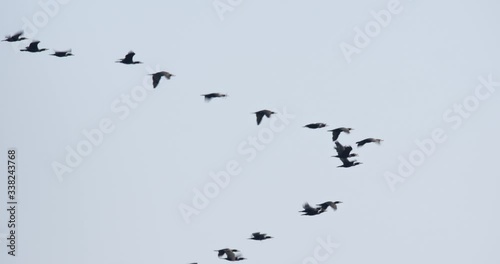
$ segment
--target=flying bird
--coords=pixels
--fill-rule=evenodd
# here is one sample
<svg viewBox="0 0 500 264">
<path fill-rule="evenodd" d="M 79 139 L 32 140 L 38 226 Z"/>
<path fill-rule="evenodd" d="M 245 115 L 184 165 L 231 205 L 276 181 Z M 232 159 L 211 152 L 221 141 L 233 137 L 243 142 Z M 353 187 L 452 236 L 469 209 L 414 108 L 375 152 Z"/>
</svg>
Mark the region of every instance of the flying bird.
<svg viewBox="0 0 500 264">
<path fill-rule="evenodd" d="M 14 42 L 19 41 L 27 39 L 28 38 L 22 37 L 20 36 L 22 36 L 24 32 L 22 31 L 20 31 L 15 34 L 11 36 L 6 36 L 4 40 L 1 41 Z"/>
<path fill-rule="evenodd" d="M 226 256 L 226 258 L 223 258 L 229 261 L 238 261 L 246 259 L 247 258 L 242 257 L 241 254 L 236 255 L 234 252 L 239 252 L 239 251 L 232 249 L 225 248 L 227 249 L 222 249 L 222 255 L 221 254 L 221 250 L 219 250 L 219 257 L 222 256 L 225 254 Z"/>
<path fill-rule="evenodd" d="M 260 124 L 264 116 L 268 117 L 269 119 L 273 113 L 274 115 L 275 113 L 275 112 L 268 110 L 260 110 L 262 111 L 254 112 L 255 115 L 256 113 L 257 125 L 259 125 Z"/>
<path fill-rule="evenodd" d="M 322 128 L 327 126 L 327 124 L 323 123 L 313 123 L 303 126 L 311 129 L 315 129 Z"/>
<path fill-rule="evenodd" d="M 207 94 L 204 94 L 200 96 L 204 96 L 204 100 L 207 102 L 209 102 L 211 99 L 216 98 L 226 97 L 227 95 L 228 94 L 216 93 L 211 93 Z"/>
<path fill-rule="evenodd" d="M 383 139 L 368 138 L 357 142 L 356 141 L 357 147 L 360 147 L 368 143 L 373 143 L 371 142 L 378 144 L 380 144 L 382 140 Z"/>
<path fill-rule="evenodd" d="M 363 163 L 359 162 L 355 161 L 357 160 L 350 161 L 346 158 L 340 158 L 340 159 L 342 162 L 344 164 L 336 167 L 342 167 L 346 168 L 355 166 Z"/>
<path fill-rule="evenodd" d="M 341 145 L 338 141 L 335 141 L 336 147 L 335 145 L 335 150 L 336 150 L 338 155 L 332 157 L 342 158 L 346 158 L 358 156 L 358 154 L 352 153 L 351 152 L 353 148 L 350 146 L 345 146 Z"/>
<path fill-rule="evenodd" d="M 130 64 L 140 64 L 143 62 L 137 61 L 133 61 L 133 58 L 135 54 L 133 51 L 131 51 L 122 59 L 120 59 L 116 61 L 117 63 Z"/>
<path fill-rule="evenodd" d="M 66 51 L 54 51 L 54 53 L 49 55 L 59 57 L 64 57 L 73 56 L 72 52 L 71 54 L 71 49 L 70 49 Z"/>
<path fill-rule="evenodd" d="M 260 240 L 260 241 L 272 238 L 273 237 L 266 235 L 268 234 L 257 232 L 253 233 L 252 232 L 252 237 L 248 239 L 256 240 Z"/>
<path fill-rule="evenodd" d="M 174 75 L 168 72 L 164 71 L 162 71 L 152 74 L 148 74 L 152 76 L 153 84 L 153 86 L 155 89 L 158 85 L 161 78 L 162 77 L 166 77 L 169 81 L 171 77 L 176 75 Z"/>
<path fill-rule="evenodd" d="M 225 248 L 224 249 L 214 250 L 214 251 L 218 252 L 218 257 L 222 257 L 225 253 L 226 251 L 239 252 L 237 249 L 233 249 Z"/>
<path fill-rule="evenodd" d="M 337 204 L 343 203 L 340 201 L 331 202 L 333 201 L 328 201 L 320 204 L 316 204 L 322 209 L 319 209 L 323 212 L 326 211 L 327 208 L 330 207 L 335 211 L 337 210 Z"/>
<path fill-rule="evenodd" d="M 32 41 L 25 49 L 21 49 L 20 51 L 37 52 L 41 52 L 47 50 L 46 48 L 39 49 L 38 47 L 38 43 L 41 41 Z"/>
<path fill-rule="evenodd" d="M 351 128 L 340 127 L 332 130 L 328 130 L 328 132 L 332 132 L 332 140 L 335 141 L 337 140 L 341 132 L 343 132 L 349 134 L 351 130 L 354 130 Z"/>
<path fill-rule="evenodd" d="M 311 206 L 310 206 L 307 202 L 303 204 L 303 210 L 298 212 L 302 212 L 303 214 L 301 215 L 306 215 L 310 216 L 319 214 L 323 212 L 322 210 L 321 212 L 321 207 L 317 207 L 315 208 Z"/>
</svg>

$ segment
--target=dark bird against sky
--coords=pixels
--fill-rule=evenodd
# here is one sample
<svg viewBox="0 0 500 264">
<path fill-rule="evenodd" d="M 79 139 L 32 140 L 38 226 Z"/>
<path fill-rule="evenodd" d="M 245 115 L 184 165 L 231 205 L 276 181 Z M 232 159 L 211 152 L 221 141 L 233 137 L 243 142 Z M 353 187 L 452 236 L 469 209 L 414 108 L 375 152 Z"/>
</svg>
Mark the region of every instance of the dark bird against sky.
<svg viewBox="0 0 500 264">
<path fill-rule="evenodd" d="M 322 207 L 313 207 L 308 204 L 307 202 L 303 204 L 303 209 L 302 211 L 298 211 L 304 213 L 301 215 L 306 215 L 310 216 L 315 215 L 322 213 L 321 208 Z"/>
<path fill-rule="evenodd" d="M 158 85 L 160 81 L 161 77 L 166 77 L 169 81 L 171 77 L 176 75 L 174 75 L 168 72 L 164 71 L 161 71 L 153 74 L 149 74 L 152 76 L 153 84 L 153 88 L 156 88 Z"/>
<path fill-rule="evenodd" d="M 210 93 L 209 94 L 205 94 L 201 95 L 204 96 L 204 100 L 207 102 L 209 102 L 211 99 L 216 98 L 226 97 L 227 95 L 228 94 L 216 93 Z"/>
<path fill-rule="evenodd" d="M 270 118 L 272 114 L 275 114 L 275 112 L 268 110 L 263 110 L 253 113 L 256 114 L 257 125 L 259 125 L 261 122 L 264 116 L 265 116 L 269 118 Z"/>
<path fill-rule="evenodd" d="M 15 34 L 11 36 L 6 36 L 4 40 L 1 41 L 14 42 L 19 41 L 27 39 L 28 38 L 22 37 L 20 36 L 22 36 L 24 32 L 22 31 L 20 31 Z"/>
<path fill-rule="evenodd" d="M 345 158 L 358 156 L 358 154 L 352 153 L 351 152 L 353 148 L 350 146 L 345 146 L 341 145 L 338 141 L 335 141 L 335 150 L 337 151 L 337 155 L 332 157 L 343 158 Z"/>
<path fill-rule="evenodd" d="M 354 130 L 351 128 L 340 127 L 332 130 L 328 130 L 328 132 L 332 132 L 332 140 L 335 141 L 337 140 L 341 132 L 343 132 L 349 134 L 351 130 Z"/>
<path fill-rule="evenodd" d="M 320 204 L 317 205 L 322 209 L 319 209 L 323 212 L 326 211 L 328 207 L 331 207 L 335 212 L 337 209 L 337 204 L 343 203 L 340 201 L 331 202 L 333 201 L 328 201 Z"/>
<path fill-rule="evenodd" d="M 351 167 L 362 164 L 361 162 L 357 162 L 356 160 L 350 161 L 346 158 L 340 158 L 340 159 L 342 162 L 344 164 L 337 167 L 342 167 L 346 168 Z"/>
<path fill-rule="evenodd" d="M 252 237 L 248 238 L 254 240 L 260 240 L 260 241 L 272 238 L 273 237 L 266 235 L 268 234 L 257 232 L 253 233 L 252 232 Z"/>
<path fill-rule="evenodd" d="M 223 256 L 225 253 L 226 257 L 225 259 L 229 261 L 238 261 L 246 259 L 240 255 L 242 254 L 239 254 L 237 255 L 233 252 L 239 252 L 238 250 L 226 248 L 224 249 L 218 250 L 219 253 L 218 254 L 219 257 Z M 221 253 L 222 251 L 222 255 Z"/>
<path fill-rule="evenodd" d="M 46 48 L 39 49 L 38 46 L 38 45 L 40 41 L 32 41 L 25 49 L 21 49 L 20 51 L 37 52 L 41 52 L 47 50 Z"/>
<path fill-rule="evenodd" d="M 368 143 L 373 143 L 380 144 L 382 140 L 383 139 L 368 138 L 357 142 L 356 141 L 357 147 L 360 147 Z"/>
<path fill-rule="evenodd" d="M 239 252 L 239 250 L 235 249 L 223 248 L 225 249 L 213 250 L 217 252 L 218 252 L 218 257 L 222 257 L 225 253 L 225 252 L 229 250 L 230 251 L 235 252 Z"/>
<path fill-rule="evenodd" d="M 54 51 L 54 53 L 49 55 L 59 57 L 64 57 L 73 56 L 72 52 L 71 54 L 71 49 L 70 49 L 66 51 Z"/>
<path fill-rule="evenodd" d="M 116 61 L 117 63 L 130 64 L 140 64 L 143 62 L 137 61 L 133 61 L 133 58 L 135 54 L 133 51 L 131 51 L 122 59 L 120 59 Z"/>
<path fill-rule="evenodd" d="M 313 123 L 303 126 L 311 129 L 315 129 L 322 128 L 327 126 L 327 124 L 323 123 Z"/>
</svg>

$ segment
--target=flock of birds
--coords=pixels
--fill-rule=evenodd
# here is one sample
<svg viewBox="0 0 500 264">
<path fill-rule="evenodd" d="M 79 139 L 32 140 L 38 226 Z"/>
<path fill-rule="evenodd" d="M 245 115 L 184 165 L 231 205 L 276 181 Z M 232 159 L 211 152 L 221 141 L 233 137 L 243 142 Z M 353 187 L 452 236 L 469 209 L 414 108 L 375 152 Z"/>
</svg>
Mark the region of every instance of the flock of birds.
<svg viewBox="0 0 500 264">
<path fill-rule="evenodd" d="M 339 143 L 338 139 L 341 133 L 350 134 L 352 128 L 341 127 L 327 131 L 332 133 L 332 140 L 335 144 L 334 148 L 338 154 L 332 157 L 339 158 L 342 163 L 339 167 L 347 168 L 363 164 L 355 160 L 348 159 L 359 155 L 352 152 L 353 147 Z M 307 202 L 302 205 L 303 210 L 299 211 L 302 215 L 311 216 L 318 215 L 325 212 L 329 207 L 336 211 L 341 201 L 327 201 L 313 207 Z M 230 261 L 238 261 L 245 260 L 238 249 L 223 248 L 216 250 L 218 257 Z M 166 71 L 161 71 L 156 73 L 151 74 L 153 83 L 153 88 L 157 87 L 162 77 L 170 80 L 174 75 Z M 115 62 L 129 65 L 140 64 L 143 62 L 133 60 L 135 53 L 131 51 L 123 57 Z M 270 110 L 265 109 L 253 113 L 256 117 L 257 125 L 260 125 L 264 117 L 271 118 L 272 115 L 277 113 Z M 32 41 L 27 47 L 20 50 L 22 51 L 35 53 L 47 50 L 47 48 L 38 48 L 39 41 Z M 12 42 L 27 40 L 23 36 L 23 30 L 13 35 L 7 37 L 1 41 Z M 256 232 L 251 234 L 249 239 L 261 241 L 273 238 L 264 233 Z M 358 148 L 368 143 L 375 143 L 380 144 L 383 139 L 371 138 L 367 138 L 360 141 L 356 142 Z M 212 98 L 218 98 L 227 97 L 227 94 L 217 93 L 210 93 L 208 94 L 203 94 L 205 102 L 209 102 Z M 305 128 L 314 129 L 319 129 L 328 126 L 326 123 L 312 123 L 304 126 Z M 64 57 L 73 56 L 70 50 L 63 51 L 54 51 L 53 56 L 60 57 Z M 189 263 L 196 264 L 198 263 Z"/>
</svg>

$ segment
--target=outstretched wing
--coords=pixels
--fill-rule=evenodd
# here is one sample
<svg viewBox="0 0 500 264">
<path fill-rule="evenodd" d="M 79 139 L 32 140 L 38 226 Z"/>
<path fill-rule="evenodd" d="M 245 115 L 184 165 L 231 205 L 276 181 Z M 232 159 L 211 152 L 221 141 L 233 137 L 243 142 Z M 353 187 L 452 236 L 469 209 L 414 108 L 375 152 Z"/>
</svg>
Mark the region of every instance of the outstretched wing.
<svg viewBox="0 0 500 264">
<path fill-rule="evenodd" d="M 232 261 L 236 260 L 236 256 L 233 251 L 229 249 L 225 249 L 224 251 L 225 255 L 226 253 L 227 259 Z"/>
<path fill-rule="evenodd" d="M 339 156 L 342 155 L 342 154 L 345 150 L 344 146 L 342 145 L 337 141 L 335 141 L 335 146 L 336 144 L 335 148 Z"/>
<path fill-rule="evenodd" d="M 335 130 L 331 130 L 332 134 L 332 140 L 335 141 L 337 140 L 341 132 L 341 130 L 337 129 L 333 129 Z"/>
<path fill-rule="evenodd" d="M 344 150 L 344 154 L 347 156 L 349 156 L 351 151 L 352 151 L 352 147 L 350 146 L 345 146 Z"/>
<path fill-rule="evenodd" d="M 161 75 L 153 74 L 152 77 L 153 83 L 153 87 L 156 88 L 159 83 L 160 79 L 161 79 Z"/>
<path fill-rule="evenodd" d="M 29 49 L 38 49 L 38 43 L 41 41 L 34 41 L 29 44 Z"/>
<path fill-rule="evenodd" d="M 258 126 L 261 122 L 263 118 L 264 114 L 262 113 L 256 113 L 257 124 Z"/>
<path fill-rule="evenodd" d="M 210 94 L 205 94 L 201 96 L 205 96 L 204 97 L 205 102 L 209 102 L 212 98 L 211 99 Z"/>
<path fill-rule="evenodd" d="M 132 61 L 133 57 L 135 54 L 133 51 L 131 51 L 125 56 L 124 60 L 128 61 Z"/>
<path fill-rule="evenodd" d="M 23 35 L 24 32 L 22 31 L 20 31 L 15 34 L 9 37 L 9 38 L 13 39 L 17 39 L 22 35 Z"/>
<path fill-rule="evenodd" d="M 314 210 L 314 208 L 307 203 L 304 203 L 303 206 L 304 209 L 308 211 L 310 210 Z"/>
</svg>

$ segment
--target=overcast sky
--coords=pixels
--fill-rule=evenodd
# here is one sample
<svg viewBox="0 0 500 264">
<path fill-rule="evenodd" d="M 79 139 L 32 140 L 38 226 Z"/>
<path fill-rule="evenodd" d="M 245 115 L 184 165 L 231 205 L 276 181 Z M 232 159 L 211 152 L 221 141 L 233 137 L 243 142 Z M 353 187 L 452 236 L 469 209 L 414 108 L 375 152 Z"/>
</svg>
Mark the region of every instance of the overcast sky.
<svg viewBox="0 0 500 264">
<path fill-rule="evenodd" d="M 2 176 L 0 183 L 0 234 L 7 234 L 7 149 L 17 148 L 17 257 L 8 256 L 5 237 L 0 236 L 0 263 L 85 264 L 179 263 L 222 264 L 213 250 L 227 247 L 240 249 L 247 264 L 272 263 L 306 264 L 405 263 L 499 263 L 500 231 L 498 153 L 500 90 L 500 3 L 492 0 L 466 1 L 363 0 L 359 1 L 266 1 L 262 0 L 124 1 L 29 0 L 4 2 L 0 12 L 0 34 L 10 35 L 24 28 L 27 40 L 15 43 L 1 42 L 0 152 Z M 362 165 L 341 169 L 328 128 L 354 127 L 350 134 L 340 134 L 339 143 L 352 145 Z M 338 208 L 313 217 L 299 215 L 303 202 L 315 204 L 331 200 L 343 201 Z M 148 75 L 162 69 L 176 75 L 170 81 L 163 78 L 155 90 Z M 114 63 L 132 49 L 143 64 L 129 65 Z M 278 113 L 257 126 L 253 112 L 267 108 Z M 40 40 L 39 47 L 50 49 L 40 53 L 19 52 L 33 39 Z M 357 149 L 354 142 L 370 137 L 384 139 L 381 145 L 371 143 Z M 251 233 L 261 231 L 275 238 L 264 241 L 247 240 Z M 206 103 L 200 95 L 214 91 L 229 94 Z M 74 57 L 60 58 L 48 55 L 55 50 L 72 49 Z M 312 130 L 302 126 L 316 122 L 328 123 L 327 128 Z"/>
</svg>

